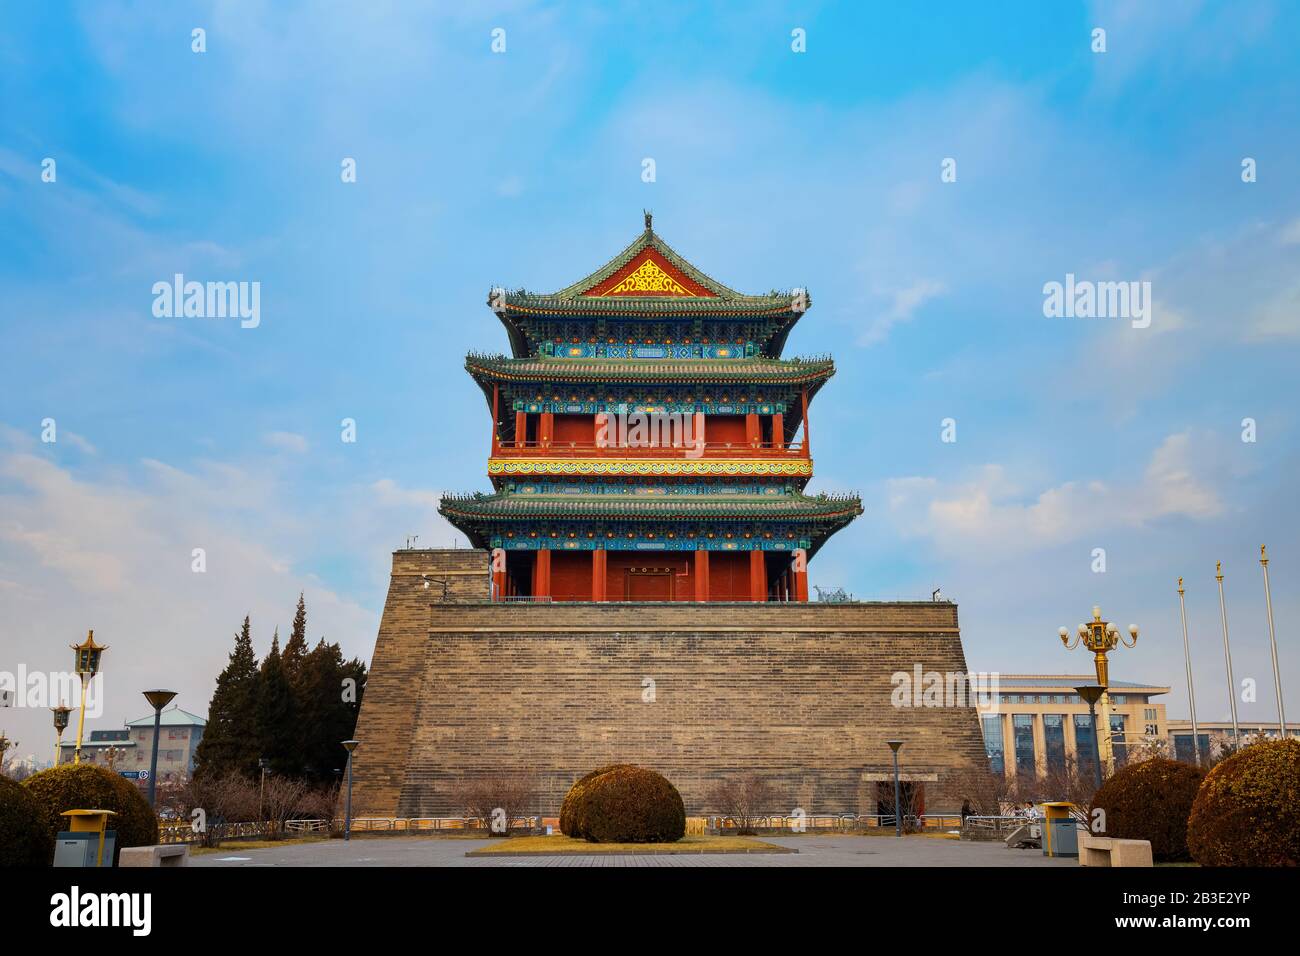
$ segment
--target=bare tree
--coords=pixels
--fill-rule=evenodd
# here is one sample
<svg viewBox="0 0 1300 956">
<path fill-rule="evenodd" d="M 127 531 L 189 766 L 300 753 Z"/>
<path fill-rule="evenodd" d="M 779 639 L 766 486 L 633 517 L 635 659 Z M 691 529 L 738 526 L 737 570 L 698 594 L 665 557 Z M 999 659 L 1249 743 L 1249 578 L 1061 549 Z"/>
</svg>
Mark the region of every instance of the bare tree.
<svg viewBox="0 0 1300 956">
<path fill-rule="evenodd" d="M 1091 766 L 1081 768 L 1079 762 L 1072 756 L 1067 754 L 1063 763 L 1041 775 L 1031 774 L 1015 775 L 1010 793 L 1013 802 L 1068 802 L 1073 804 L 1072 814 L 1086 825 L 1090 825 L 1095 795 L 1097 791 L 1095 774 Z"/>
<path fill-rule="evenodd" d="M 946 790 L 955 797 L 961 799 L 964 805 L 969 805 L 972 813 L 977 816 L 1001 816 L 1012 799 L 1014 785 L 1006 774 L 995 771 L 985 765 L 969 765 L 945 774 L 944 781 Z"/>
<path fill-rule="evenodd" d="M 1143 736 L 1135 743 L 1128 746 L 1127 751 L 1127 763 L 1136 763 L 1155 758 L 1173 759 L 1170 749 L 1168 738 L 1153 736 Z"/>
<path fill-rule="evenodd" d="M 314 819 L 323 820 L 331 824 L 337 815 L 339 804 L 339 785 L 335 783 L 319 787 L 308 789 L 299 802 L 299 811 Z"/>
<path fill-rule="evenodd" d="M 507 836 L 515 819 L 523 816 L 536 802 L 537 782 L 531 775 L 504 775 L 459 781 L 450 788 L 453 801 L 464 810 L 466 816 L 477 820 L 491 836 Z"/>
<path fill-rule="evenodd" d="M 284 835 L 284 823 L 300 813 L 310 791 L 310 787 L 304 780 L 276 775 L 268 775 L 261 799 L 264 819 L 272 825 L 268 834 L 269 839 L 279 839 Z"/>
<path fill-rule="evenodd" d="M 766 780 L 755 774 L 747 774 L 739 777 L 729 778 L 719 782 L 710 790 L 706 798 L 710 806 L 714 807 L 723 815 L 736 821 L 740 835 L 753 835 L 757 820 L 773 808 L 775 800 L 774 790 Z"/>
<path fill-rule="evenodd" d="M 877 802 L 884 814 L 892 816 L 901 811 L 904 833 L 919 832 L 922 828 L 920 817 L 924 796 L 924 784 L 913 781 L 899 781 L 899 796 L 900 806 L 895 809 L 895 797 L 894 784 L 892 780 L 878 783 Z"/>
<path fill-rule="evenodd" d="M 177 791 L 174 804 L 182 815 L 198 825 L 203 846 L 216 846 L 221 842 L 228 824 L 255 821 L 259 816 L 258 788 L 255 784 L 235 772 L 223 774 L 209 774 L 190 778 Z"/>
</svg>

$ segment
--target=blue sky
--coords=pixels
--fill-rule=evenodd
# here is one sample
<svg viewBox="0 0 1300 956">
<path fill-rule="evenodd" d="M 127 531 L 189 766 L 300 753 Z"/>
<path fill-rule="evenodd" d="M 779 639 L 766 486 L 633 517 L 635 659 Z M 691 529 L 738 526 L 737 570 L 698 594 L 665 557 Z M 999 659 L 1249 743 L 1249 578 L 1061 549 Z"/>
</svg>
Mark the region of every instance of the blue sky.
<svg viewBox="0 0 1300 956">
<path fill-rule="evenodd" d="M 239 620 L 251 612 L 260 650 L 306 590 L 312 631 L 368 658 L 386 588 L 388 553 L 414 533 L 423 545 L 449 544 L 454 532 L 434 514 L 440 492 L 486 488 L 487 413 L 461 363 L 467 350 L 506 350 L 505 335 L 483 301 L 493 284 L 552 291 L 589 272 L 637 235 L 644 206 L 667 241 L 707 272 L 745 292 L 807 285 L 815 304 L 790 339 L 786 354 L 834 353 L 840 372 L 813 405 L 814 489 L 860 491 L 867 513 L 817 556 L 811 581 L 870 599 L 926 598 L 936 585 L 959 604 L 971 668 L 1019 672 L 1085 671 L 1086 655 L 1063 653 L 1053 633 L 1082 619 L 1094 603 L 1145 636 L 1113 664 L 1114 677 L 1171 683 L 1170 714 L 1185 715 L 1176 579 L 1185 576 L 1201 716 L 1227 717 L 1213 562 L 1224 560 L 1236 669 L 1261 687 L 1242 717 L 1274 714 L 1257 547 L 1270 543 L 1276 618 L 1292 713 L 1300 715 L 1300 552 L 1295 490 L 1300 441 L 1295 373 L 1300 342 L 1300 15 L 1292 4 L 952 4 L 551 4 L 95 3 L 8 8 L 0 35 L 0 669 L 65 667 L 65 646 L 93 626 L 110 651 L 107 722 L 140 716 L 136 688 L 176 684 L 184 707 L 202 712 Z M 153 317 L 151 286 L 179 272 L 193 279 L 261 282 L 261 324 Z M 1152 282 L 1154 322 L 1043 318 L 1043 286 L 1066 277 Z M 43 741 L 47 717 L 10 711 L 2 722 L 19 740 Z M 358 442 L 339 441 L 342 418 L 357 420 Z M 343 158 L 356 158 L 357 183 L 339 181 Z M 943 418 L 957 419 L 957 442 L 939 441 Z M 58 442 L 40 442 L 42 419 L 56 419 Z M 207 53 L 191 52 L 192 28 L 206 29 Z M 1257 420 L 1258 442 L 1240 441 L 1244 417 Z M 194 547 L 206 549 L 207 573 L 190 572 Z M 1107 52 L 1090 51 L 1093 28 L 1107 30 Z M 940 182 L 943 159 L 957 160 L 957 182 Z M 1258 181 L 1242 183 L 1242 158 L 1257 161 Z M 1107 549 L 1107 572 L 1090 570 L 1095 547 Z M 491 30 L 506 30 L 506 52 L 491 53 Z M 794 28 L 806 30 L 807 53 L 790 50 Z M 656 160 L 657 181 L 641 181 L 643 158 Z M 56 182 L 40 180 L 45 157 L 57 161 Z"/>
</svg>

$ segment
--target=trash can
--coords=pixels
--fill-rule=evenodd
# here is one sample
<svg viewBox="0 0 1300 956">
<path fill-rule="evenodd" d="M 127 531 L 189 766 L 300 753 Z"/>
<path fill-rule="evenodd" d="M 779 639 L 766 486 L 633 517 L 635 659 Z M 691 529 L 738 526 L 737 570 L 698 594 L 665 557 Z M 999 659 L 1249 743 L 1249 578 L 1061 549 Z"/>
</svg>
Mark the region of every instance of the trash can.
<svg viewBox="0 0 1300 956">
<path fill-rule="evenodd" d="M 92 809 L 63 811 L 62 816 L 69 818 L 69 830 L 57 833 L 55 853 L 53 867 L 112 867 L 116 833 L 107 829 L 109 817 L 117 815 L 115 811 Z"/>
<path fill-rule="evenodd" d="M 1073 857 L 1079 856 L 1077 829 L 1077 824 L 1071 812 L 1075 804 L 1068 802 L 1050 802 L 1042 804 L 1045 815 L 1042 824 L 1042 847 L 1044 856 Z"/>
</svg>

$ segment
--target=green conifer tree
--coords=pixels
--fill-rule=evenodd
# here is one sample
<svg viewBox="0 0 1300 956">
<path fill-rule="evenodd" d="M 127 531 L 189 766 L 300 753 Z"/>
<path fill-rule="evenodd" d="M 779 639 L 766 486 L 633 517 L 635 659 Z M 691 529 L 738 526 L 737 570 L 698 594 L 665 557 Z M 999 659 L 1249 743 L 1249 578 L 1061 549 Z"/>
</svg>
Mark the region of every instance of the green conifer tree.
<svg viewBox="0 0 1300 956">
<path fill-rule="evenodd" d="M 217 685 L 209 706 L 208 722 L 195 754 L 195 775 L 222 775 L 233 771 L 252 776 L 257 770 L 258 751 L 257 716 L 260 683 L 257 660 L 252 647 L 250 618 L 246 616 L 227 665 L 217 679 Z"/>
<path fill-rule="evenodd" d="M 270 653 L 263 659 L 259 673 L 259 689 L 256 713 L 256 739 L 260 748 L 259 756 L 267 760 L 271 772 L 291 777 L 301 776 L 302 768 L 297 743 L 298 728 L 297 709 L 279 645 L 278 630 L 274 635 Z"/>
<path fill-rule="evenodd" d="M 300 592 L 290 638 L 284 647 L 282 656 L 285 670 L 291 683 L 296 682 L 308 651 L 306 635 L 306 612 L 304 595 Z"/>
</svg>

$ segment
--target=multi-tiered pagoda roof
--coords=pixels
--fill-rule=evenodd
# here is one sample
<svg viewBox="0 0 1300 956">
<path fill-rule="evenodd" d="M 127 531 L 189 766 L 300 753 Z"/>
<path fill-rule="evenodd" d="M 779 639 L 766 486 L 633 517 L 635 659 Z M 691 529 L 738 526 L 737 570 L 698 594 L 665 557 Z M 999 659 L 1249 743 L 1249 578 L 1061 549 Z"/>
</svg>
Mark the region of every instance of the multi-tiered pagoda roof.
<svg viewBox="0 0 1300 956">
<path fill-rule="evenodd" d="M 808 404 L 835 371 L 830 357 L 782 359 L 787 334 L 812 302 L 803 289 L 749 297 L 724 286 L 678 255 L 653 231 L 648 214 L 644 232 L 599 270 L 553 294 L 493 289 L 488 302 L 509 333 L 512 355 L 469 355 L 465 367 L 481 388 L 494 418 L 488 473 L 496 492 L 444 497 L 439 511 L 479 547 L 494 549 L 494 591 L 500 599 L 607 600 L 807 600 L 806 559 L 862 510 L 857 496 L 808 496 L 803 490 L 812 473 L 808 428 Z"/>
</svg>

